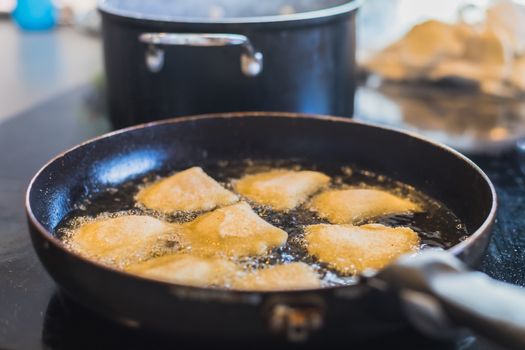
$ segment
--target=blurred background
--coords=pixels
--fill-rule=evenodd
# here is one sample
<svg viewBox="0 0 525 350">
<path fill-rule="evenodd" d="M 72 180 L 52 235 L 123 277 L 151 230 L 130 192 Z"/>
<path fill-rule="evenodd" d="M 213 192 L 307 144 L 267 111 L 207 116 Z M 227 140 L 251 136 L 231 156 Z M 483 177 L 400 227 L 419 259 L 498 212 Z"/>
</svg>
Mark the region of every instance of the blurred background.
<svg viewBox="0 0 525 350">
<path fill-rule="evenodd" d="M 97 1 L 89 0 L 51 1 L 32 0 L 28 1 L 0 0 L 0 39 L 3 44 L 0 67 L 0 121 L 71 88 L 87 82 L 94 82 L 102 77 L 102 61 L 101 44 L 97 35 L 99 28 L 99 19 L 95 9 Z M 15 12 L 18 4 L 19 10 Z"/>
<path fill-rule="evenodd" d="M 403 128 L 424 134 L 467 153 L 498 153 L 513 147 L 525 134 L 525 106 L 522 99 L 525 88 L 525 59 L 521 60 L 525 45 L 525 7 L 522 2 L 507 0 L 444 0 L 440 1 L 396 0 L 365 0 L 359 13 L 357 30 L 358 42 L 357 57 L 360 69 L 355 115 L 359 119 Z M 96 0 L 0 0 L 0 36 L 3 47 L 0 61 L 0 122 L 75 87 L 88 84 L 94 87 L 87 97 L 89 112 L 104 114 L 104 78 L 100 32 L 101 23 Z M 458 50 L 467 52 L 466 57 L 458 57 Z"/>
<path fill-rule="evenodd" d="M 376 1 L 366 1 L 360 15 L 358 59 L 362 70 L 368 73 L 356 98 L 358 104 L 357 115 L 368 120 L 404 128 L 420 133 L 469 154 L 498 154 L 514 147 L 524 135 L 524 123 L 525 62 L 523 54 L 525 42 L 525 8 L 522 1 L 501 0 L 497 1 L 467 1 L 447 0 L 438 2 L 402 0 L 394 1 Z"/>
</svg>

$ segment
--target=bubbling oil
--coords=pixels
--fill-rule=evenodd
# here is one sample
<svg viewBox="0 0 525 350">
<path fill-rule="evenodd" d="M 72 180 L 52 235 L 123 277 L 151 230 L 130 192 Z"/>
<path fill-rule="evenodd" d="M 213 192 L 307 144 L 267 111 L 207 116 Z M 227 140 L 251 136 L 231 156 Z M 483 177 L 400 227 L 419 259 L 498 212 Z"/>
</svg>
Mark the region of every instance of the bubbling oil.
<svg viewBox="0 0 525 350">
<path fill-rule="evenodd" d="M 420 249 L 447 249 L 459 243 L 468 236 L 466 228 L 456 215 L 443 204 L 433 199 L 410 186 L 391 179 L 386 176 L 351 166 L 339 166 L 332 164 L 316 164 L 295 160 L 248 160 L 238 161 L 220 161 L 203 166 L 203 170 L 226 188 L 233 191 L 233 182 L 246 175 L 274 169 L 311 170 L 323 172 L 332 178 L 331 188 L 336 189 L 348 186 L 367 188 L 378 188 L 411 200 L 424 208 L 421 212 L 399 215 L 393 215 L 364 220 L 355 224 L 377 223 L 393 227 L 409 227 L 419 235 L 421 243 Z M 306 250 L 303 227 L 309 225 L 329 223 L 307 208 L 305 204 L 287 212 L 275 211 L 268 207 L 256 204 L 245 199 L 257 214 L 271 224 L 289 233 L 287 243 L 263 256 L 239 258 L 235 261 L 247 271 L 284 263 L 303 262 L 311 266 L 321 277 L 321 286 L 326 287 L 355 284 L 358 280 L 358 276 L 346 276 L 311 257 Z M 145 208 L 136 202 L 134 198 L 138 191 L 146 185 L 171 174 L 152 173 L 142 178 L 127 182 L 118 187 L 113 187 L 91 194 L 76 205 L 75 209 L 68 214 L 55 229 L 55 234 L 68 246 L 77 228 L 96 219 L 116 217 L 122 215 L 147 215 L 167 222 L 181 224 L 191 221 L 203 213 L 180 213 L 169 215 Z M 164 245 L 150 255 L 153 258 L 185 247 L 178 247 L 177 243 L 167 239 Z M 123 262 L 105 263 L 121 269 Z"/>
</svg>

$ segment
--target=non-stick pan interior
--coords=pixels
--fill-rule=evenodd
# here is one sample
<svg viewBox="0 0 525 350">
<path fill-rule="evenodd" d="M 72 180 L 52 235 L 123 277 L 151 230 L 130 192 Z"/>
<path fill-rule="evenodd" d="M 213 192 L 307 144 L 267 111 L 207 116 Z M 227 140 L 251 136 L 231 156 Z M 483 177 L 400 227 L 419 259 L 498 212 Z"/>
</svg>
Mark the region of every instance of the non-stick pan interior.
<svg viewBox="0 0 525 350">
<path fill-rule="evenodd" d="M 146 1 L 140 0 L 105 0 L 100 3 L 100 8 L 107 12 L 135 18 L 164 19 L 195 21 L 204 21 L 228 19 L 253 18 L 281 16 L 293 14 L 298 14 L 334 8 L 353 1 L 349 0 L 266 0 L 262 1 L 244 0 L 150 0 Z"/>
<path fill-rule="evenodd" d="M 212 117 L 181 119 L 144 127 L 138 127 L 87 143 L 52 161 L 36 178 L 29 193 L 29 205 L 36 219 L 47 231 L 52 232 L 61 220 L 88 194 L 118 185 L 151 172 L 166 173 L 170 170 L 216 162 L 220 160 L 247 159 L 300 159 L 319 164 L 325 163 L 347 165 L 353 165 L 385 175 L 408 184 L 444 203 L 465 223 L 469 233 L 474 233 L 484 222 L 491 212 L 493 201 L 491 185 L 477 167 L 459 155 L 442 147 L 402 133 L 337 118 L 318 118 L 262 114 L 255 116 L 226 115 Z"/>
</svg>

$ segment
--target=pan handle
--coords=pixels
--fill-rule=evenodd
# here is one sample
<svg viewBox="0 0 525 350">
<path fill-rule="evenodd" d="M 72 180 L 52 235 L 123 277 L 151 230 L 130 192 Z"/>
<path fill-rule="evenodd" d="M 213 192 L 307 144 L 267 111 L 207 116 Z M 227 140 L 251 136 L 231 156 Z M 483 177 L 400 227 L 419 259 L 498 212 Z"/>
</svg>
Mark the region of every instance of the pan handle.
<svg viewBox="0 0 525 350">
<path fill-rule="evenodd" d="M 449 253 L 428 251 L 414 257 L 404 257 L 394 264 L 386 268 L 369 280 L 372 286 L 396 290 L 406 311 L 408 317 L 415 327 L 426 333 L 437 332 L 441 334 L 458 326 L 466 327 L 502 345 L 521 349 L 525 349 L 525 289 L 512 285 L 497 281 L 480 272 L 469 271 L 463 263 Z"/>
<path fill-rule="evenodd" d="M 149 70 L 154 73 L 158 73 L 162 70 L 164 63 L 164 50 L 158 47 L 168 45 L 187 46 L 210 47 L 235 46 L 242 46 L 243 52 L 241 55 L 241 70 L 243 74 L 249 77 L 254 77 L 259 75 L 263 69 L 263 54 L 255 49 L 249 38 L 243 35 L 236 34 L 214 33 L 203 34 L 199 33 L 143 33 L 139 35 L 139 41 L 149 45 L 146 55 L 146 64 Z"/>
</svg>

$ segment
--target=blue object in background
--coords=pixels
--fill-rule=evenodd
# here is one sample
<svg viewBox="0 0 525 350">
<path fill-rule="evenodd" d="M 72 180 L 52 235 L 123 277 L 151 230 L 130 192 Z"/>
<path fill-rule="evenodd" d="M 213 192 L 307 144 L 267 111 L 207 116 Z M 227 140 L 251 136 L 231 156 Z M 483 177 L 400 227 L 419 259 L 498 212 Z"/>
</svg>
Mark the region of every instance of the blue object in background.
<svg viewBox="0 0 525 350">
<path fill-rule="evenodd" d="M 52 28 L 56 25 L 57 19 L 57 12 L 51 1 L 53 0 L 18 0 L 17 5 L 12 15 L 15 21 L 22 29 L 31 30 L 44 30 Z"/>
</svg>

